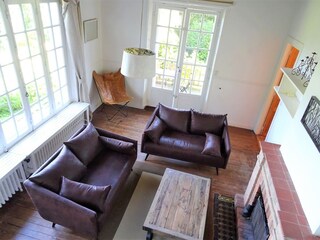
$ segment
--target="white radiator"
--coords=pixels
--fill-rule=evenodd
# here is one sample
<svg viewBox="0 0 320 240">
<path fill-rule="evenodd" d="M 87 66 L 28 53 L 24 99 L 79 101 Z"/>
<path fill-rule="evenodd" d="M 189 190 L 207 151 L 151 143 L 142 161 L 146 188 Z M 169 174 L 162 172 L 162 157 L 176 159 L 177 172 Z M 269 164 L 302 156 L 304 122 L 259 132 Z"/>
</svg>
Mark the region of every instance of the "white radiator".
<svg viewBox="0 0 320 240">
<path fill-rule="evenodd" d="M 59 131 L 49 139 L 41 144 L 41 146 L 33 152 L 27 157 L 27 161 L 24 161 L 23 163 L 25 170 L 27 176 L 31 175 L 34 172 L 54 153 L 62 146 L 63 142 L 65 142 L 83 126 L 85 122 L 83 115 L 80 115 L 75 119 L 67 124 Z"/>
<path fill-rule="evenodd" d="M 22 166 L 21 161 L 23 157 L 11 153 L 7 153 L 2 156 L 1 155 L 0 164 L 1 168 L 0 173 L 0 209 L 4 203 L 5 204 L 14 193 L 18 191 L 22 191 L 22 186 L 21 182 L 22 182 L 26 179 L 23 167 Z M 11 171 L 5 171 L 5 166 L 10 167 Z M 10 161 L 9 163 L 6 161 Z"/>
</svg>

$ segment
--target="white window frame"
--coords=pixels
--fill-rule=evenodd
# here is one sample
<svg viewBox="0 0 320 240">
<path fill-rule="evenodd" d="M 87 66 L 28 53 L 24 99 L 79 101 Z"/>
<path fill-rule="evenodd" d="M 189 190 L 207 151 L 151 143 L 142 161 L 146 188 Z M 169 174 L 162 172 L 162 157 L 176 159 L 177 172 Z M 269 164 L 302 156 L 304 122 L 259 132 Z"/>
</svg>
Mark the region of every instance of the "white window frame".
<svg viewBox="0 0 320 240">
<path fill-rule="evenodd" d="M 17 132 L 17 137 L 10 142 L 6 141 L 4 131 L 2 124 L 6 121 L 15 117 L 15 113 L 2 122 L 0 122 L 0 154 L 6 151 L 28 134 L 33 131 L 72 102 L 71 84 L 69 81 L 69 68 L 67 51 L 65 31 L 63 19 L 61 14 L 59 14 L 59 24 L 57 25 L 52 24 L 46 27 L 43 26 L 41 17 L 40 6 L 41 3 L 58 3 L 58 9 L 61 13 L 61 1 L 57 0 L 4 0 L 0 2 L 1 12 L 5 27 L 6 34 L 4 35 L 8 38 L 10 51 L 12 56 L 12 63 L 15 69 L 18 81 L 18 88 L 21 96 L 22 108 L 26 116 L 27 128 L 25 132 L 19 133 L 16 120 L 14 120 L 15 131 Z M 34 10 L 33 15 L 36 24 L 35 31 L 38 38 L 40 51 L 39 55 L 41 56 L 44 71 L 43 78 L 45 79 L 47 91 L 47 96 L 49 104 L 49 112 L 44 118 L 43 114 L 40 121 L 35 124 L 32 121 L 32 113 L 27 95 L 26 85 L 24 82 L 21 67 L 21 61 L 18 56 L 18 49 L 15 40 L 15 35 L 11 23 L 12 20 L 9 13 L 9 4 L 17 4 L 26 3 L 31 4 Z M 57 26 L 60 27 L 61 33 L 61 44 L 57 47 L 54 41 L 52 50 L 47 50 L 45 47 L 45 41 L 44 28 L 50 29 L 50 30 Z M 58 106 L 55 105 L 56 101 L 53 96 L 54 94 L 52 86 L 51 74 L 55 73 L 56 71 L 58 75 L 58 83 L 59 83 L 56 93 L 58 90 L 62 94 L 62 87 L 67 95 L 62 95 L 61 94 L 62 104 Z M 50 73 L 47 55 L 49 51 L 54 51 L 55 55 L 59 49 L 64 58 L 64 64 L 61 65 L 57 56 L 55 56 L 56 62 L 56 68 L 51 71 Z M 65 75 L 64 81 L 62 83 L 59 73 L 58 73 L 60 69 L 60 73 L 64 71 Z M 0 96 L 8 96 L 9 91 L 6 89 L 4 95 Z M 38 104 L 40 105 L 40 100 L 38 97 Z M 32 55 L 26 58 L 31 59 Z M 29 42 L 28 44 L 28 49 L 30 49 Z M 35 76 L 33 81 L 37 80 Z M 67 96 L 67 98 L 63 98 L 63 96 Z M 36 90 L 38 93 L 38 88 Z"/>
</svg>

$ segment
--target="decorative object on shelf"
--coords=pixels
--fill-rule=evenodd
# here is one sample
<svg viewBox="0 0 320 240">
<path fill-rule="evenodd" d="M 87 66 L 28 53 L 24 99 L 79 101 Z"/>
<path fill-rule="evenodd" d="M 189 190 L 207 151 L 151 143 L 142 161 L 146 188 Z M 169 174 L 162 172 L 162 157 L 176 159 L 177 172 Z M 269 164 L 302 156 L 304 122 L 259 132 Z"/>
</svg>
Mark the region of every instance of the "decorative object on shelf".
<svg viewBox="0 0 320 240">
<path fill-rule="evenodd" d="M 319 152 L 320 152 L 320 102 L 318 98 L 314 96 L 312 96 L 301 120 L 302 123 L 312 140 L 316 146 Z"/>
<path fill-rule="evenodd" d="M 121 69 L 121 73 L 125 76 L 133 78 L 142 78 L 140 79 L 153 78 L 155 75 L 155 53 L 150 50 L 141 48 L 127 48 L 123 50 L 123 55 Z"/>
<path fill-rule="evenodd" d="M 316 52 L 312 52 L 312 57 L 306 56 L 305 59 L 302 59 L 299 65 L 295 68 L 293 68 L 291 73 L 294 75 L 299 76 L 301 75 L 301 80 L 305 79 L 305 81 L 303 84 L 304 87 L 307 87 L 312 76 L 314 72 L 316 65 L 317 67 L 318 62 L 315 62 L 315 57 L 317 54 Z"/>
</svg>

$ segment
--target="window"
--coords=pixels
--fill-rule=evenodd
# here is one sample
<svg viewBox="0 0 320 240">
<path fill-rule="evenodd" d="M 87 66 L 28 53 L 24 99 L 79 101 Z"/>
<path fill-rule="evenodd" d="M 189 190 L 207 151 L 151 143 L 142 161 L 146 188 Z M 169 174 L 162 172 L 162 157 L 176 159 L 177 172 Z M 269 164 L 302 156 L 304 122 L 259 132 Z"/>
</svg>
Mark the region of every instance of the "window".
<svg viewBox="0 0 320 240">
<path fill-rule="evenodd" d="M 202 94 L 205 81 L 212 63 L 214 54 L 216 49 L 220 24 L 216 24 L 221 21 L 221 15 L 218 11 L 203 9 L 193 9 L 171 6 L 168 4 L 157 4 L 156 8 L 154 32 L 154 40 L 156 55 L 156 76 L 153 80 L 152 87 L 169 90 L 174 90 L 175 86 L 179 91 L 179 93 L 198 95 Z"/>
<path fill-rule="evenodd" d="M 67 78 L 67 64 L 65 54 L 65 37 L 60 5 L 59 0 L 9 0 L 0 2 L 1 9 L 0 16 L 0 153 L 6 150 L 27 134 L 47 120 L 53 115 L 70 103 L 70 101 Z"/>
</svg>

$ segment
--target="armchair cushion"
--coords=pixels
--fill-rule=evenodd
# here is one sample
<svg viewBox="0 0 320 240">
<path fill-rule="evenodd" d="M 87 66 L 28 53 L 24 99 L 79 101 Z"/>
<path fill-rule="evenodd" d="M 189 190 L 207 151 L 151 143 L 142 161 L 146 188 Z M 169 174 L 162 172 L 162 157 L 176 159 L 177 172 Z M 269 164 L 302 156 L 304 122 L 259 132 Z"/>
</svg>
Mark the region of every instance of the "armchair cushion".
<svg viewBox="0 0 320 240">
<path fill-rule="evenodd" d="M 87 126 L 81 133 L 65 143 L 77 157 L 81 160 L 83 164 L 87 166 L 99 153 L 102 149 L 102 145 L 99 140 L 99 134 L 95 128 L 92 124 L 93 123 L 89 123 Z"/>
<path fill-rule="evenodd" d="M 177 130 L 183 132 L 188 133 L 188 130 L 190 118 L 190 111 L 173 109 L 165 106 L 161 104 L 159 104 L 159 116 L 168 126 L 174 130 Z"/>
<path fill-rule="evenodd" d="M 206 140 L 204 148 L 202 152 L 202 154 L 213 155 L 213 156 L 222 157 L 221 154 L 221 138 L 218 136 L 210 133 L 206 133 Z"/>
<path fill-rule="evenodd" d="M 83 205 L 95 211 L 103 212 L 105 202 L 111 187 L 110 185 L 106 186 L 96 186 L 78 182 L 70 180 L 66 177 L 62 177 L 62 182 L 61 186 L 60 195 L 69 199 L 81 205 Z"/>
<path fill-rule="evenodd" d="M 190 132 L 194 134 L 199 134 L 212 133 L 220 136 L 222 135 L 224 122 L 226 118 L 226 115 L 217 115 L 201 113 L 194 110 L 191 110 L 191 119 Z"/>
<path fill-rule="evenodd" d="M 29 179 L 30 180 L 55 192 L 55 193 L 59 193 L 61 182 L 61 176 L 64 176 L 70 179 L 75 180 L 79 180 L 83 177 L 86 172 L 86 167 L 65 145 L 61 151 L 59 155 L 45 168 L 31 176 Z"/>
<path fill-rule="evenodd" d="M 167 127 L 167 126 L 159 117 L 155 116 L 153 121 L 151 124 L 144 132 L 154 143 L 158 143 L 161 136 L 163 132 Z"/>
<path fill-rule="evenodd" d="M 113 150 L 114 151 L 131 155 L 136 153 L 136 150 L 134 144 L 131 142 L 126 142 L 118 139 L 101 136 L 99 136 L 99 138 L 103 144 L 105 146 L 109 149 Z"/>
</svg>

